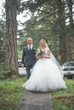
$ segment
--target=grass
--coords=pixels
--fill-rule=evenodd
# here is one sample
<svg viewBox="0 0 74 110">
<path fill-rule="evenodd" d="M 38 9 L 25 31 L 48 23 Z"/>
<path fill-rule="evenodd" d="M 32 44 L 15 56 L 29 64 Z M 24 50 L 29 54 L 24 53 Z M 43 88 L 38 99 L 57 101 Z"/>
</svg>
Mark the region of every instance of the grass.
<svg viewBox="0 0 74 110">
<path fill-rule="evenodd" d="M 14 77 L 10 79 L 9 78 L 2 80 L 0 80 L 0 110 L 17 110 L 17 107 L 25 91 L 24 87 L 23 89 L 22 87 L 23 83 L 27 80 L 26 79 L 25 77 L 21 78 L 14 78 Z"/>
<path fill-rule="evenodd" d="M 25 81 L 26 81 L 26 77 L 16 78 L 16 76 L 12 76 L 12 77 L 10 80 L 9 78 L 0 80 L 0 110 L 17 110 L 17 107 L 25 91 L 24 87 L 23 89 L 22 86 Z M 74 79 L 70 80 L 72 79 L 65 79 L 67 87 L 69 87 L 65 90 L 61 90 L 54 92 L 50 93 L 52 94 L 52 110 L 74 110 Z"/>
<path fill-rule="evenodd" d="M 74 110 L 74 79 L 65 79 L 66 84 L 68 88 L 63 90 L 61 90 L 54 92 L 51 93 L 52 97 L 52 110 Z"/>
</svg>

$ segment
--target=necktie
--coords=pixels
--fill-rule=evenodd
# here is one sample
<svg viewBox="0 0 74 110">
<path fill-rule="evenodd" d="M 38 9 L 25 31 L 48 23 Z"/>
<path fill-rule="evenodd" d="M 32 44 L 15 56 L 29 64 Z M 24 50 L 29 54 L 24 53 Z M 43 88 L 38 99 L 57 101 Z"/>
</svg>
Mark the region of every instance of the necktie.
<svg viewBox="0 0 74 110">
<path fill-rule="evenodd" d="M 29 50 L 31 50 L 31 46 L 29 46 Z"/>
</svg>

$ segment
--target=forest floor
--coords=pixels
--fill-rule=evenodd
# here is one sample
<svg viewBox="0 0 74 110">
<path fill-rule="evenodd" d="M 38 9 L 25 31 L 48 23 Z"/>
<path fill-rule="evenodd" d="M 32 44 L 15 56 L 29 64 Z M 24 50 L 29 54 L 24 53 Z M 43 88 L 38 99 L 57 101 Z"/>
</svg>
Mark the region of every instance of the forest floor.
<svg viewBox="0 0 74 110">
<path fill-rule="evenodd" d="M 67 87 L 67 89 L 65 89 L 54 92 L 51 93 L 52 97 L 52 110 L 74 110 L 74 79 L 64 79 L 66 83 Z"/>
<path fill-rule="evenodd" d="M 1 79 L 0 82 L 0 110 L 17 110 L 17 106 L 18 106 L 21 99 L 25 91 L 25 90 L 26 89 L 22 88 L 23 83 L 27 80 L 25 76 L 24 78 L 24 76 L 20 78 L 16 78 L 16 76 L 12 76 L 11 80 L 10 78 L 5 79 Z M 66 84 L 68 88 L 64 90 L 61 90 L 54 92 L 51 93 L 52 97 L 51 95 L 52 101 L 52 110 L 74 110 L 74 79 L 65 79 L 66 83 Z"/>
</svg>

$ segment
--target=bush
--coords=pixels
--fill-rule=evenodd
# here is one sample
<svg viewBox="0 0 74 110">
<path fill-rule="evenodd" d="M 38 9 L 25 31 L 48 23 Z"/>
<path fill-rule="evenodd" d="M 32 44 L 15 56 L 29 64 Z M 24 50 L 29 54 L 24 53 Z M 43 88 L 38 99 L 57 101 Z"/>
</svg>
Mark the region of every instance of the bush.
<svg viewBox="0 0 74 110">
<path fill-rule="evenodd" d="M 10 71 L 11 70 L 7 70 L 9 69 L 5 67 L 4 63 L 0 63 L 0 79 L 2 79 L 6 77 L 5 75 L 9 73 Z"/>
</svg>

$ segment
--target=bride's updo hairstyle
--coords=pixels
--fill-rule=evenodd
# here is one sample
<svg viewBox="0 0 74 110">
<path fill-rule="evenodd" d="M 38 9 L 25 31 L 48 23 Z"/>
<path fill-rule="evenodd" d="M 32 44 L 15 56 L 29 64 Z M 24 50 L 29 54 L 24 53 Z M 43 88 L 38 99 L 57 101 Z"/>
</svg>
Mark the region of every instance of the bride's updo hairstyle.
<svg viewBox="0 0 74 110">
<path fill-rule="evenodd" d="M 43 42 L 44 42 L 46 48 L 46 42 L 43 38 L 42 40 L 41 38 L 40 43 Z"/>
</svg>

